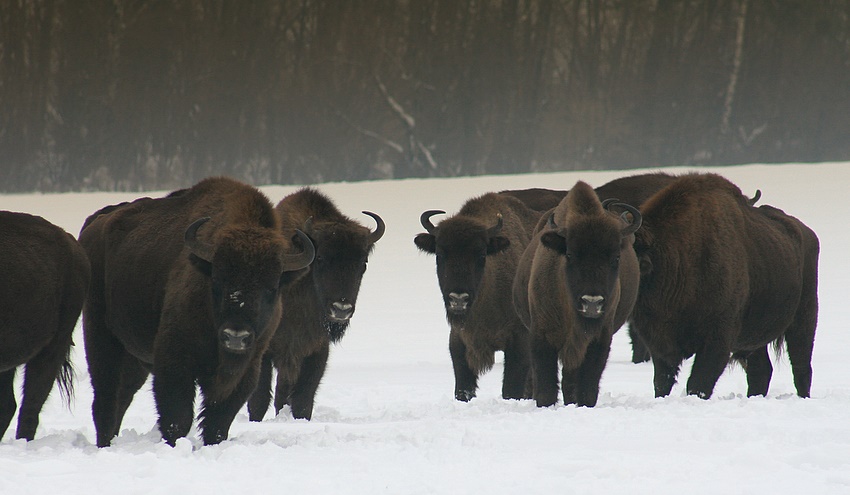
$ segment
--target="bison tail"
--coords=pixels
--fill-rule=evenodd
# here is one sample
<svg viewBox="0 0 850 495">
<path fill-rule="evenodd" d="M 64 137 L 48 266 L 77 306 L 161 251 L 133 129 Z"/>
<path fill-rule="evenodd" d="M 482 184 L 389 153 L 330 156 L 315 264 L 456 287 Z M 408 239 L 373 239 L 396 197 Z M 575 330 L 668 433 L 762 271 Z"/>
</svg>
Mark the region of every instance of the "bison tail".
<svg viewBox="0 0 850 495">
<path fill-rule="evenodd" d="M 70 359 L 70 354 L 73 347 L 71 345 L 66 353 L 64 361 L 57 375 L 56 380 L 63 403 L 70 409 L 72 400 L 74 395 L 74 369 Z"/>
</svg>

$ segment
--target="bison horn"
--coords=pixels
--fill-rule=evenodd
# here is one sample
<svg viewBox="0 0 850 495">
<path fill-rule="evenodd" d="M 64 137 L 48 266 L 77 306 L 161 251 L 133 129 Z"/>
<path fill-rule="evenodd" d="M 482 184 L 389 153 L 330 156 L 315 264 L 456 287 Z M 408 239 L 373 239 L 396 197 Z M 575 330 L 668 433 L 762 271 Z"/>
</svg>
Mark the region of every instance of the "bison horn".
<svg viewBox="0 0 850 495">
<path fill-rule="evenodd" d="M 559 228 L 558 227 L 554 219 L 554 212 L 549 215 L 547 222 L 547 227 L 552 230 L 556 230 Z"/>
<path fill-rule="evenodd" d="M 489 238 L 490 237 L 497 235 L 501 230 L 503 226 L 503 218 L 501 213 L 497 213 L 497 220 L 496 224 L 488 229 L 487 233 Z"/>
<path fill-rule="evenodd" d="M 754 206 L 756 202 L 760 199 L 762 192 L 758 189 L 757 188 L 753 197 L 748 199 L 747 203 L 748 202 L 749 206 Z"/>
<path fill-rule="evenodd" d="M 292 254 L 282 254 L 281 257 L 282 266 L 284 271 L 294 271 L 299 270 L 308 266 L 313 262 L 315 255 L 315 247 L 311 240 L 303 231 L 296 229 L 295 232 L 299 239 L 303 249 L 300 253 Z"/>
<path fill-rule="evenodd" d="M 369 238 L 369 242 L 373 244 L 379 240 L 383 236 L 385 232 L 385 224 L 380 216 L 372 212 L 366 211 L 362 211 L 362 213 L 373 218 L 377 224 L 375 230 L 371 232 Z"/>
<path fill-rule="evenodd" d="M 629 224 L 620 232 L 623 237 L 632 234 L 640 228 L 642 221 L 642 216 L 638 209 L 625 203 L 616 203 L 616 206 L 620 207 L 626 210 L 621 216 L 622 219 Z M 632 214 L 632 222 L 628 221 L 627 213 Z"/>
<path fill-rule="evenodd" d="M 619 202 L 619 199 L 612 198 L 608 198 L 601 202 L 603 209 L 608 210 L 611 205 Z"/>
<path fill-rule="evenodd" d="M 211 244 L 202 242 L 197 239 L 197 231 L 203 224 L 210 220 L 210 217 L 202 217 L 191 224 L 186 230 L 184 234 L 184 242 L 192 254 L 201 259 L 208 262 L 211 262 L 214 252 L 213 246 Z"/>
<path fill-rule="evenodd" d="M 431 217 L 438 214 L 445 214 L 445 211 L 439 210 L 429 210 L 422 213 L 420 217 L 420 222 L 425 229 L 428 233 L 433 235 L 436 228 L 430 220 L 430 216 Z"/>
</svg>

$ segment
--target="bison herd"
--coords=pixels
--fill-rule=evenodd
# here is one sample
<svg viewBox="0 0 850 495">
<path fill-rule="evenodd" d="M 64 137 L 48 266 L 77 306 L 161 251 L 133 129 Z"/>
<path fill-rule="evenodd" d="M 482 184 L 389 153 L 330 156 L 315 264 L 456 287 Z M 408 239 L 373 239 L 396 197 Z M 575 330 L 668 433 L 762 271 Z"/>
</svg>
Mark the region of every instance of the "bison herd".
<svg viewBox="0 0 850 495">
<path fill-rule="evenodd" d="M 187 435 L 194 421 L 196 391 L 201 395 L 197 419 L 204 445 L 225 441 L 237 412 L 247 404 L 250 420 L 261 421 L 272 399 L 277 414 L 287 405 L 295 418 L 311 419 L 315 395 L 327 365 L 330 344 L 341 340 L 353 315 L 367 260 L 386 229 L 381 216 L 364 210 L 375 226 L 370 228 L 344 215 L 327 196 L 312 188 L 301 188 L 275 205 L 255 187 L 220 176 L 156 199 L 146 198 L 104 207 L 87 218 L 77 239 L 43 219 L 22 213 L 0 212 L 0 266 L 8 282 L 0 285 L 0 435 L 6 431 L 17 408 L 13 387 L 16 367 L 26 365 L 16 438 L 33 439 L 41 408 L 56 381 L 65 398 L 72 394 L 73 376 L 69 358 L 73 331 L 82 313 L 85 350 L 93 394 L 92 413 L 99 448 L 110 445 L 136 392 L 151 374 L 159 431 L 170 446 Z M 812 377 L 811 361 L 817 318 L 818 238 L 809 227 L 776 207 L 760 205 L 721 175 L 706 173 L 675 175 L 656 173 L 619 178 L 595 189 L 580 180 L 568 191 L 533 189 L 492 192 L 469 199 L 453 216 L 441 210 L 423 211 L 419 220 L 425 231 L 413 238 L 417 249 L 435 256 L 437 279 L 449 328 L 449 351 L 455 376 L 454 397 L 461 402 L 475 398 L 479 377 L 493 367 L 497 350 L 504 352 L 503 398 L 532 399 L 541 407 L 557 403 L 559 390 L 565 404 L 595 406 L 614 333 L 627 322 L 635 362 L 653 361 L 655 397 L 668 396 L 684 360 L 694 356 L 686 393 L 707 399 L 731 359 L 744 365 L 750 396 L 767 394 L 772 372 L 768 347 L 786 345 L 798 396 L 809 397 Z"/>
</svg>

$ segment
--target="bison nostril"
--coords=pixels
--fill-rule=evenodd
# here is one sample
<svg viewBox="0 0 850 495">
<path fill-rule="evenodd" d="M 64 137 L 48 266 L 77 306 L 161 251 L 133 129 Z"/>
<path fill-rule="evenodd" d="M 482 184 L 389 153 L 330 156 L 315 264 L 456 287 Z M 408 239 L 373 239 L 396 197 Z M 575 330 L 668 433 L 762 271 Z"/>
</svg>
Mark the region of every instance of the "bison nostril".
<svg viewBox="0 0 850 495">
<path fill-rule="evenodd" d="M 453 293 L 449 293 L 449 297 L 452 302 L 463 303 L 464 303 L 468 302 L 469 298 L 469 294 L 467 293 L 459 293 L 451 292 Z"/>
<path fill-rule="evenodd" d="M 339 302 L 334 302 L 331 306 L 331 316 L 336 319 L 343 320 L 350 318 L 353 313 L 354 307 L 352 304 L 345 302 L 341 302 L 337 301 Z"/>
<path fill-rule="evenodd" d="M 604 297 L 597 295 L 593 296 L 587 295 L 581 296 L 581 309 L 578 311 L 584 316 L 590 318 L 600 318 L 603 314 L 603 307 Z"/>
<path fill-rule="evenodd" d="M 228 350 L 236 352 L 246 351 L 253 343 L 253 336 L 250 331 L 242 330 L 236 330 L 228 328 L 222 331 L 221 338 L 223 346 Z"/>
</svg>

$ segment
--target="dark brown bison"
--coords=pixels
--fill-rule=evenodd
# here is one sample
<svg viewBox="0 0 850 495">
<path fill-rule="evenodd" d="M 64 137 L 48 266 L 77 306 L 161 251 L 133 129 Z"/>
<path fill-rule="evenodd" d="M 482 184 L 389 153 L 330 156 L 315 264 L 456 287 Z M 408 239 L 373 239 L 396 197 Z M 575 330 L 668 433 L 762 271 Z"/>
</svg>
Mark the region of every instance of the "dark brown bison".
<svg viewBox="0 0 850 495">
<path fill-rule="evenodd" d="M 683 359 L 695 356 L 686 392 L 708 399 L 731 357 L 743 364 L 747 375 L 749 396 L 766 394 L 772 373 L 767 344 L 786 342 L 798 396 L 809 397 L 811 381 L 811 360 L 818 309 L 817 289 L 818 239 L 812 231 L 797 219 L 771 206 L 753 207 L 737 186 L 716 174 L 691 174 L 682 176 L 642 205 L 643 226 L 636 234 L 635 248 L 641 267 L 641 284 L 633 318 L 653 357 L 655 396 L 665 396 L 670 393 Z"/>
<path fill-rule="evenodd" d="M 368 257 L 385 231 L 385 225 L 380 216 L 366 211 L 362 212 L 375 220 L 377 227 L 372 231 L 342 214 L 329 198 L 314 189 L 304 188 L 282 199 L 276 208 L 282 220 L 282 227 L 286 233 L 301 227 L 315 246 L 316 256 L 306 275 L 284 290 L 283 295 L 285 302 L 280 325 L 271 343 L 264 360 L 259 384 L 248 404 L 249 416 L 252 421 L 261 421 L 269 405 L 271 394 L 272 363 L 278 371 L 274 397 L 276 414 L 288 403 L 295 418 L 311 419 L 315 394 L 324 373 L 329 355 L 330 343 L 340 341 L 355 311 L 361 281 L 366 269 Z"/>
<path fill-rule="evenodd" d="M 502 396 L 507 399 L 530 398 L 529 347 L 528 333 L 511 306 L 511 288 L 517 263 L 532 234 L 535 225 L 541 213 L 531 209 L 515 197 L 496 193 L 489 193 L 466 201 L 458 213 L 434 226 L 429 218 L 444 211 L 432 210 L 422 213 L 420 220 L 427 233 L 418 234 L 414 240 L 417 247 L 424 252 L 436 255 L 437 276 L 450 328 L 449 348 L 455 374 L 455 398 L 465 402 L 476 396 L 478 376 L 493 367 L 496 350 L 504 351 L 504 371 Z"/>
<path fill-rule="evenodd" d="M 199 417 L 204 444 L 215 444 L 227 438 L 231 422 L 256 386 L 262 357 L 279 322 L 282 304 L 281 289 L 314 259 L 312 244 L 301 234 L 302 252 L 291 254 L 291 241 L 282 234 L 279 220 L 270 201 L 255 188 L 227 178 L 208 178 L 187 190 L 159 199 L 143 198 L 116 208 L 108 207 L 89 218 L 79 237 L 92 263 L 92 286 L 83 311 L 85 347 L 94 396 L 92 411 L 99 446 L 107 446 L 118 431 L 127 408 L 149 373 L 153 372 L 153 391 L 163 438 L 170 446 L 187 434 L 192 424 L 196 384 L 200 387 L 203 400 Z"/>
<path fill-rule="evenodd" d="M 520 190 L 504 190 L 499 192 L 499 194 L 512 196 L 520 200 L 530 208 L 537 211 L 546 211 L 557 206 L 560 201 L 567 195 L 568 191 L 560 190 L 555 190 L 539 188 L 532 188 Z"/>
<path fill-rule="evenodd" d="M 547 222 L 540 226 L 522 256 L 513 285 L 513 298 L 517 314 L 531 332 L 531 358 L 534 381 L 533 397 L 539 407 L 555 404 L 558 393 L 558 361 L 563 365 L 562 391 L 564 403 L 593 407 L 597 401 L 601 376 L 607 362 L 613 335 L 629 317 L 636 298 L 639 281 L 639 268 L 633 247 L 634 233 L 641 224 L 640 213 L 631 205 L 615 203 L 631 214 L 631 221 L 625 213 L 620 216 L 605 209 L 614 206 L 610 200 L 603 206 L 594 190 L 585 182 L 578 182 L 566 197 L 548 216 Z"/>
<path fill-rule="evenodd" d="M 3 282 L 0 286 L 0 333 L 3 343 L 0 347 L 0 438 L 6 432 L 17 407 L 13 385 L 17 366 L 25 365 L 21 405 L 17 424 L 16 439 L 33 440 L 39 423 L 39 414 L 56 381 L 64 397 L 69 400 L 73 392 L 73 372 L 69 357 L 72 344 L 72 334 L 80 314 L 89 284 L 90 272 L 88 259 L 77 241 L 62 229 L 39 217 L 26 214 L 2 211 L 0 216 L 0 270 L 3 274 Z"/>
<path fill-rule="evenodd" d="M 676 176 L 664 173 L 657 172 L 634 175 L 615 179 L 594 189 L 601 201 L 615 199 L 617 203 L 632 205 L 639 205 L 655 193 L 672 182 Z M 567 195 L 568 191 L 533 188 L 521 190 L 506 190 L 499 193 L 516 197 L 524 202 L 530 208 L 541 211 L 545 211 L 555 207 Z M 649 361 L 650 357 L 648 350 L 641 340 L 634 327 L 634 323 L 630 321 L 628 327 L 628 332 L 632 345 L 632 362 L 639 363 Z M 549 215 L 545 213 L 541 218 L 541 222 L 546 223 Z M 624 209 L 614 205 L 614 211 L 623 213 Z M 540 224 L 537 229 L 544 228 Z"/>
</svg>

